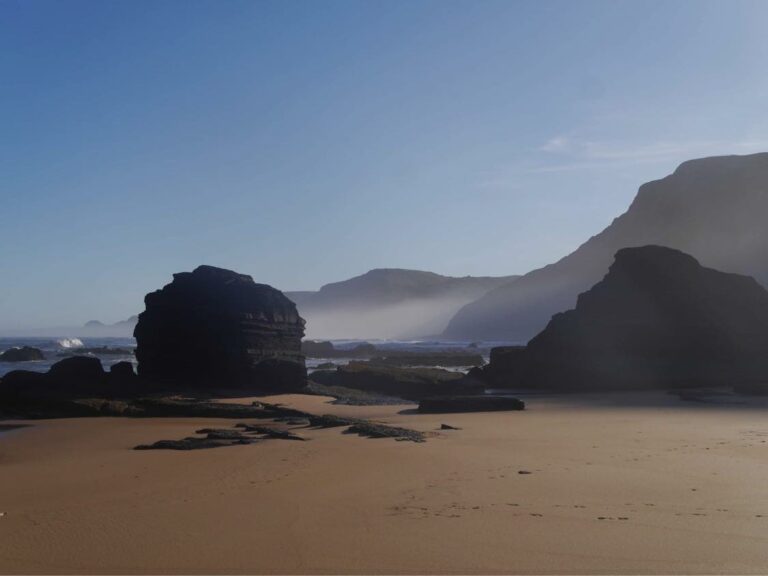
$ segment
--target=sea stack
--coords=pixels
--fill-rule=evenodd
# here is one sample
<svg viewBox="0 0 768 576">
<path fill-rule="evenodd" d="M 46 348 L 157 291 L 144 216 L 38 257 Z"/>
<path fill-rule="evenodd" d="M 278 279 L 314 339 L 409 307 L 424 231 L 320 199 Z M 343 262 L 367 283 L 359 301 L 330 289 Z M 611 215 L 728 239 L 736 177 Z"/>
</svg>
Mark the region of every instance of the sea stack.
<svg viewBox="0 0 768 576">
<path fill-rule="evenodd" d="M 734 386 L 738 389 L 758 392 L 768 388 L 768 292 L 751 277 L 721 272 L 701 266 L 693 257 L 677 250 L 658 246 L 619 249 L 612 265 L 603 280 L 579 296 L 575 309 L 554 315 L 545 329 L 530 341 L 526 348 L 501 351 L 495 356 L 506 358 L 506 365 L 492 359 L 486 374 L 498 385 L 508 376 L 509 384 L 523 387 L 571 390 L 669 389 L 710 386 Z"/>
<path fill-rule="evenodd" d="M 248 388 L 255 392 L 292 391 L 300 389 L 306 385 L 306 369 L 300 343 L 304 333 L 304 320 L 299 316 L 295 304 L 278 290 L 264 284 L 256 284 L 250 276 L 224 269 L 203 265 L 193 271 L 174 274 L 171 283 L 145 297 L 146 310 L 140 314 L 134 333 L 137 343 L 138 375 L 159 384 L 206 389 Z"/>
</svg>

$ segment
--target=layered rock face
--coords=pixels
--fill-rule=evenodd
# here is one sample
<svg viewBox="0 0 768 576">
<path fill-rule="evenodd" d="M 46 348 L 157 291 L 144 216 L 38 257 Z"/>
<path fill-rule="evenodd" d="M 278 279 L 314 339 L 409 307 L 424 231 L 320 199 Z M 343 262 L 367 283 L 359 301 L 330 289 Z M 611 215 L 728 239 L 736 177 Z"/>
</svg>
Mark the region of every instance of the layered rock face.
<svg viewBox="0 0 768 576">
<path fill-rule="evenodd" d="M 626 213 L 615 219 L 612 224 L 560 261 L 529 273 L 515 281 L 496 288 L 460 310 L 450 322 L 443 336 L 454 339 L 507 340 L 524 344 L 544 328 L 553 314 L 574 307 L 578 295 L 600 280 L 618 250 L 627 247 L 662 245 L 682 250 L 698 259 L 703 265 L 720 270 L 754 276 L 763 286 L 768 286 L 768 229 L 765 225 L 765 215 L 768 211 L 768 152 L 745 156 L 728 156 L 699 159 L 683 163 L 669 176 L 643 185 Z"/>
<path fill-rule="evenodd" d="M 591 389 L 613 389 L 672 388 L 732 385 L 744 390 L 768 389 L 768 292 L 750 277 L 703 268 L 693 257 L 673 249 L 655 246 L 619 250 L 605 278 L 579 297 L 575 309 L 554 315 L 545 330 L 531 340 L 524 351 L 511 349 L 502 355 L 510 366 L 500 367 L 492 359 L 488 375 L 498 379 L 507 374 L 510 385 L 568 390 Z"/>
<path fill-rule="evenodd" d="M 139 363 L 139 375 L 155 382 L 214 389 L 245 387 L 260 391 L 283 391 L 298 390 L 306 384 L 306 370 L 301 349 L 301 339 L 304 333 L 304 320 L 299 316 L 295 304 L 279 291 L 267 285 L 255 283 L 250 276 L 210 266 L 200 266 L 192 272 L 176 273 L 171 283 L 145 297 L 146 310 L 140 314 L 134 333 L 137 342 L 136 357 Z"/>
</svg>

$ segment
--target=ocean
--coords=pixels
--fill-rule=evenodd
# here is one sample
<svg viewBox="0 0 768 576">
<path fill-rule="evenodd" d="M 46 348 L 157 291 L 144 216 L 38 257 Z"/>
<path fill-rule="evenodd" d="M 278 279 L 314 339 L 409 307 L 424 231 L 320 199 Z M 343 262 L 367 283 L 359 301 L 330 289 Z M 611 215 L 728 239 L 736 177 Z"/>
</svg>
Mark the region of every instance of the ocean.
<svg viewBox="0 0 768 576">
<path fill-rule="evenodd" d="M 0 377 L 13 370 L 26 370 L 40 372 L 46 372 L 55 363 L 68 356 L 81 354 L 100 358 L 105 369 L 120 361 L 128 361 L 137 364 L 132 352 L 136 345 L 135 338 L 99 337 L 86 338 L 58 337 L 0 337 L 0 353 L 10 348 L 28 346 L 40 349 L 45 356 L 45 360 L 22 362 L 0 362 Z M 102 348 L 104 347 L 111 349 L 123 349 L 132 351 L 127 354 L 117 354 L 90 353 L 77 352 L 85 348 Z"/>
</svg>

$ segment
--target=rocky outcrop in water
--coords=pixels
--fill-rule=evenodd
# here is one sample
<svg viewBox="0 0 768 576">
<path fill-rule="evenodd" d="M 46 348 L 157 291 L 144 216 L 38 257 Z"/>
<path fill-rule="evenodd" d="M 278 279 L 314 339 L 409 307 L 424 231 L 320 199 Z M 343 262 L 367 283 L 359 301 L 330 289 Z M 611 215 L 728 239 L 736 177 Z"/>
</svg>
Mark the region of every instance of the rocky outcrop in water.
<svg viewBox="0 0 768 576">
<path fill-rule="evenodd" d="M 300 390 L 306 383 L 306 370 L 301 349 L 301 339 L 304 333 L 304 320 L 299 316 L 294 303 L 277 290 L 267 285 L 255 283 L 250 276 L 211 266 L 200 266 L 193 271 L 174 274 L 173 282 L 145 297 L 146 310 L 140 314 L 134 333 L 137 341 L 136 354 L 139 376 L 162 384 L 209 389 L 248 388 L 255 392 Z"/>
<path fill-rule="evenodd" d="M 44 360 L 44 353 L 39 349 L 33 347 L 23 346 L 24 347 L 11 348 L 0 353 L 0 361 L 5 362 L 20 362 Z"/>
<path fill-rule="evenodd" d="M 668 389 L 711 386 L 736 386 L 739 390 L 761 391 L 768 386 L 768 292 L 751 277 L 725 273 L 703 267 L 692 257 L 680 251 L 658 246 L 621 249 L 605 278 L 579 297 L 575 309 L 555 315 L 544 331 L 531 340 L 524 350 L 504 351 L 482 372 L 492 378 L 495 385 L 506 374 L 510 386 L 569 390 L 604 389 Z"/>
<path fill-rule="evenodd" d="M 307 357 L 314 358 L 369 358 L 379 352 L 374 345 L 367 342 L 363 342 L 347 348 L 336 348 L 332 342 L 328 341 L 320 341 L 304 340 L 301 346 L 302 353 Z"/>
</svg>

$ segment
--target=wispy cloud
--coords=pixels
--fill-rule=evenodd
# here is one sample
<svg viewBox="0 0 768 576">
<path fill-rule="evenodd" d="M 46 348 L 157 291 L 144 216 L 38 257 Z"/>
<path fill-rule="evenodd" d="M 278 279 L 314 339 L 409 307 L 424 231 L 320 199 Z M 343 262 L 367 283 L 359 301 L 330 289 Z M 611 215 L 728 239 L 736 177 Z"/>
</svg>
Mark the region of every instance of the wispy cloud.
<svg viewBox="0 0 768 576">
<path fill-rule="evenodd" d="M 493 189 L 509 191 L 521 188 L 522 179 L 529 175 L 598 170 L 615 171 L 644 164 L 666 164 L 668 168 L 689 159 L 708 156 L 734 154 L 745 154 L 768 151 L 768 139 L 663 141 L 638 143 L 579 139 L 564 135 L 556 135 L 541 145 L 531 149 L 531 153 L 506 166 L 483 173 L 477 183 L 478 189 Z"/>
<path fill-rule="evenodd" d="M 741 154 L 768 151 L 768 140 L 753 139 L 737 140 L 711 140 L 661 141 L 646 143 L 636 143 L 584 140 L 555 136 L 536 149 L 546 155 L 539 158 L 538 165 L 531 168 L 531 172 L 553 172 L 591 168 L 605 166 L 627 165 L 651 162 L 680 161 L 702 156 L 726 154 Z M 555 163 L 550 156 L 556 156 Z"/>
<path fill-rule="evenodd" d="M 570 146 L 570 140 L 565 136 L 559 135 L 550 139 L 544 144 L 537 149 L 544 152 L 562 152 L 568 150 Z"/>
</svg>

